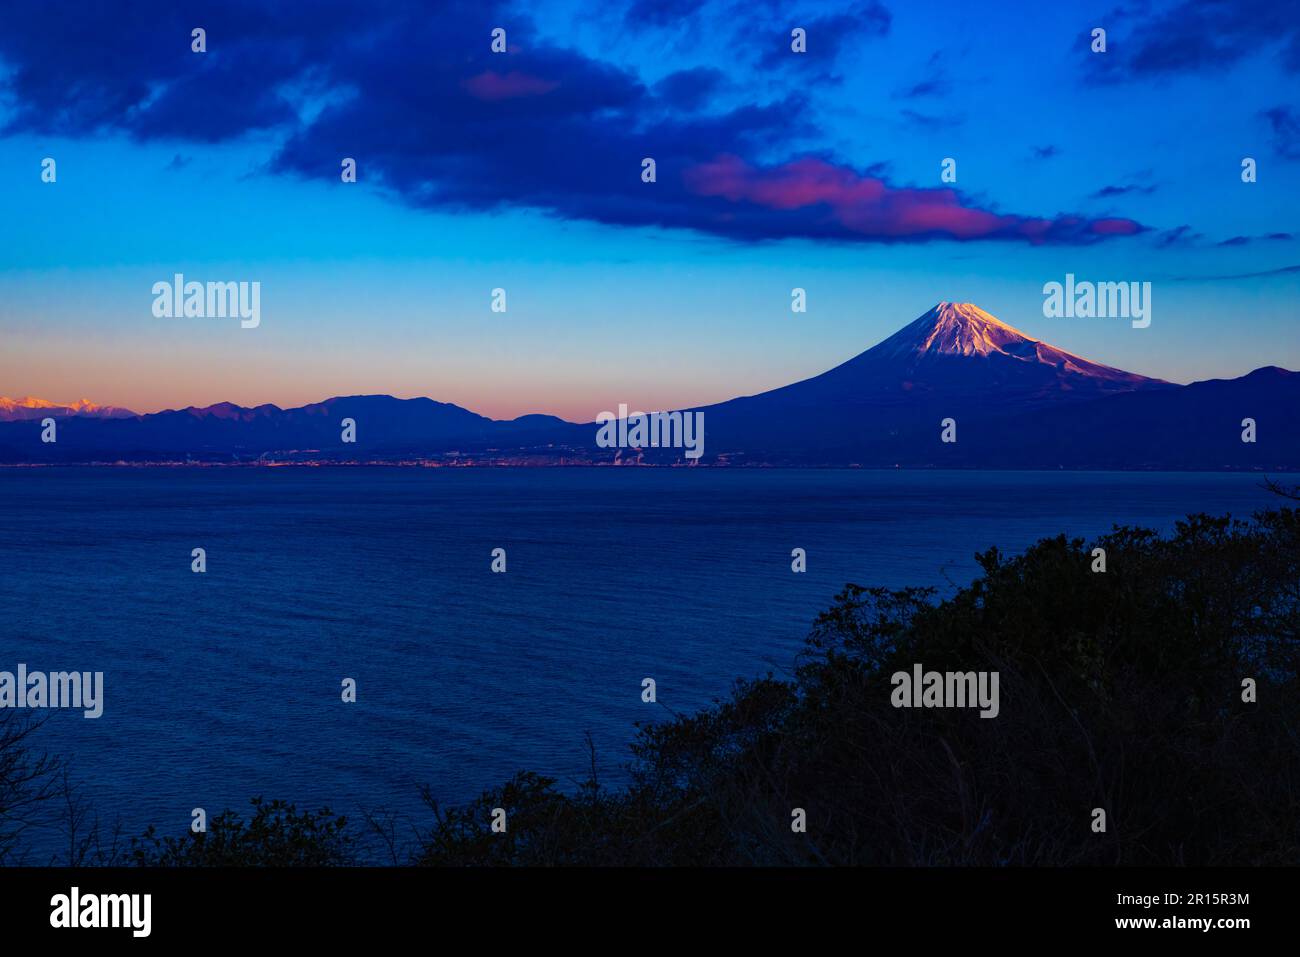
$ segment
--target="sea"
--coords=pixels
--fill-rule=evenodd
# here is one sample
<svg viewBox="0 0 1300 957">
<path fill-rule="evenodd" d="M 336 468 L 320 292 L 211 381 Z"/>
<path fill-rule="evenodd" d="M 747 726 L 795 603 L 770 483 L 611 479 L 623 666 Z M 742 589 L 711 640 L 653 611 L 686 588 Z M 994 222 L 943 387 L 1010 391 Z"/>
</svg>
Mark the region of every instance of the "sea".
<svg viewBox="0 0 1300 957">
<path fill-rule="evenodd" d="M 0 670 L 104 672 L 103 715 L 89 720 L 78 711 L 51 711 L 31 741 L 63 760 L 102 822 L 117 822 L 128 837 L 154 824 L 163 834 L 184 834 L 194 808 L 247 810 L 254 795 L 349 815 L 391 815 L 409 831 L 431 821 L 422 789 L 446 806 L 466 802 L 520 770 L 533 770 L 574 788 L 595 763 L 602 785 L 623 783 L 637 725 L 672 719 L 725 697 L 736 679 L 791 674 L 813 620 L 845 585 L 932 586 L 947 596 L 978 573 L 974 555 L 993 546 L 1010 553 L 1055 533 L 1090 538 L 1124 524 L 1167 530 L 1189 512 L 1247 515 L 1280 502 L 1251 474 L 730 469 L 723 468 L 102 467 L 0 469 Z M 67 843 L 53 828 L 28 832 L 35 864 Z M 792 572 L 793 549 L 805 550 L 807 572 Z M 655 679 L 656 702 L 642 701 L 645 678 Z M 196 548 L 205 551 L 206 572 L 192 571 Z M 492 571 L 496 549 L 504 550 L 505 572 Z M 355 701 L 343 701 L 346 680 L 355 684 Z"/>
</svg>

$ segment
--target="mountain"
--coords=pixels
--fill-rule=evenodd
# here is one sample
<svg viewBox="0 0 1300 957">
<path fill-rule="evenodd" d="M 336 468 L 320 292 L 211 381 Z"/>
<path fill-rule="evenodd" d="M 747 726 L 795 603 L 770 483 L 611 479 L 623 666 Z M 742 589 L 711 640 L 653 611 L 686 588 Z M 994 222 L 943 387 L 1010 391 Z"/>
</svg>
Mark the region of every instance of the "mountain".
<svg viewBox="0 0 1300 957">
<path fill-rule="evenodd" d="M 777 389 L 683 412 L 703 414 L 705 464 L 896 467 L 1300 470 L 1300 373 L 1269 366 L 1239 378 L 1179 385 L 1127 372 L 1077 356 L 1016 330 L 973 304 L 941 302 L 893 335 L 825 373 Z M 424 461 L 550 464 L 631 462 L 686 464 L 680 448 L 597 448 L 597 427 L 537 414 L 501 422 L 434 399 L 373 395 L 338 397 L 296 408 L 223 404 L 138 416 L 81 403 L 69 407 L 23 399 L 11 406 L 28 411 L 0 423 L 0 462 L 179 461 L 235 462 Z M 48 415 L 60 420 L 57 444 L 42 444 L 37 419 Z M 356 443 L 342 442 L 343 420 L 356 422 Z M 943 421 L 954 421 L 957 442 L 942 442 Z M 1255 442 L 1242 442 L 1245 419 L 1254 420 Z"/>
<path fill-rule="evenodd" d="M 844 363 L 818 376 L 764 393 L 704 407 L 707 441 L 714 451 L 744 454 L 760 448 L 765 456 L 796 460 L 857 461 L 856 452 L 891 442 L 902 431 L 929 429 L 944 417 L 988 418 L 1037 408 L 1068 405 L 1117 394 L 1178 389 L 1173 384 L 1112 368 L 1074 355 L 1025 334 L 970 303 L 941 302 L 896 333 Z"/>
<path fill-rule="evenodd" d="M 268 451 L 341 449 L 342 420 L 349 417 L 358 423 L 356 448 L 362 450 L 380 448 L 416 450 L 489 437 L 495 425 L 494 421 L 459 407 L 425 398 L 402 400 L 386 395 L 337 397 L 297 408 L 283 409 L 270 404 L 247 408 L 228 403 L 160 412 L 117 427 L 118 439 L 139 448 L 198 454 L 229 452 L 256 456 Z"/>
<path fill-rule="evenodd" d="M 44 418 L 48 416 L 81 416 L 97 418 L 120 418 L 132 417 L 137 414 L 129 410 L 110 406 L 99 406 L 84 398 L 69 404 L 58 403 L 32 397 L 14 399 L 0 396 L 0 422 L 19 421 Z"/>
<path fill-rule="evenodd" d="M 513 449 L 537 435 L 573 425 L 553 416 L 532 415 L 504 421 L 490 419 L 455 405 L 426 398 L 400 399 L 384 395 L 338 397 L 287 410 L 268 404 L 248 408 L 231 403 L 164 411 L 147 415 L 89 421 L 54 415 L 60 421 L 56 443 L 40 443 L 40 427 L 34 422 L 0 423 L 0 462 L 176 461 L 187 460 L 229 462 L 268 458 L 289 461 L 419 457 L 464 448 L 482 451 L 503 447 Z M 355 422 L 355 443 L 342 443 L 343 420 Z"/>
<path fill-rule="evenodd" d="M 1170 384 L 1091 362 L 1036 339 L 1004 323 L 971 303 L 941 302 L 893 335 L 825 374 L 764 394 L 782 401 L 834 398 L 844 401 L 872 403 L 903 396 L 910 404 L 922 397 L 965 395 L 1003 404 L 1035 405 L 1067 399 L 1087 398 L 1142 389 L 1167 388 Z"/>
</svg>

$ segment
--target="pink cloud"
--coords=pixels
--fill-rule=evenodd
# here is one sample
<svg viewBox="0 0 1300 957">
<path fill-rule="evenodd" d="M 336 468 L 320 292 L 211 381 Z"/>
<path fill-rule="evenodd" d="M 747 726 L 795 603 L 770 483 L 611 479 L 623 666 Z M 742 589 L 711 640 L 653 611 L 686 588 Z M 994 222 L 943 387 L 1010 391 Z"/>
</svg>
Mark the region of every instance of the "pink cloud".
<svg viewBox="0 0 1300 957">
<path fill-rule="evenodd" d="M 1092 231 L 1100 235 L 1130 235 L 1140 230 L 1140 226 L 1132 220 L 1118 218 L 1099 219 L 1092 223 Z"/>
<path fill-rule="evenodd" d="M 502 73 L 487 71 L 476 75 L 462 82 L 462 87 L 479 100 L 492 101 L 544 95 L 558 87 L 560 83 L 518 71 Z"/>
<path fill-rule="evenodd" d="M 876 177 L 866 176 L 818 159 L 803 159 L 768 168 L 756 167 L 733 155 L 722 155 L 714 160 L 688 168 L 682 176 L 686 188 L 697 195 L 719 197 L 734 203 L 788 212 L 819 207 L 847 233 L 887 240 L 939 235 L 961 240 L 1013 236 L 1037 243 L 1057 238 L 1127 235 L 1142 231 L 1143 226 L 1131 220 L 1114 218 L 1092 221 L 1074 215 L 1049 218 L 999 214 L 969 205 L 957 190 L 949 188 L 895 188 Z"/>
</svg>

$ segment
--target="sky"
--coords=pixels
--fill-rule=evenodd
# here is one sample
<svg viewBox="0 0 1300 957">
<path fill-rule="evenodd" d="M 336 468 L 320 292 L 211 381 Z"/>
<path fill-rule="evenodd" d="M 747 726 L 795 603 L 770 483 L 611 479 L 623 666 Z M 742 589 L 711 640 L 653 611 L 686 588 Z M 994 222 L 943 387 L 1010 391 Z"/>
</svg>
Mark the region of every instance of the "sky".
<svg viewBox="0 0 1300 957">
<path fill-rule="evenodd" d="M 538 411 L 589 422 L 603 409 L 689 407 L 762 391 L 823 372 L 880 341 L 942 300 L 971 301 L 1026 333 L 1099 362 L 1177 382 L 1239 376 L 1266 364 L 1300 370 L 1300 3 L 1269 0 L 1101 4 L 927 2 L 777 3 L 760 0 L 613 0 L 601 2 L 314 4 L 143 2 L 122 5 L 0 3 L 0 395 L 91 401 L 145 412 L 225 401 L 293 406 L 347 394 L 425 395 L 501 419 Z M 1045 317 L 1043 286 L 1070 274 L 1094 282 L 1151 282 L 1151 326 L 1139 330 L 1123 319 Z M 180 272 L 187 280 L 261 283 L 261 321 L 154 316 L 152 287 Z M 791 311 L 793 288 L 806 290 L 807 312 Z M 343 158 L 356 160 L 356 183 L 341 180 Z M 1242 159 L 1255 160 L 1256 182 L 1242 182 Z M 193 51 L 192 29 L 205 29 L 206 51 Z M 1106 30 L 1106 52 L 1092 51 L 1095 28 Z M 642 181 L 644 158 L 655 158 L 655 182 Z M 505 30 L 505 53 L 491 50 L 495 28 Z M 491 310 L 496 288 L 506 291 L 506 312 Z M 804 30 L 806 53 L 792 51 L 794 29 Z M 55 160 L 55 182 L 42 181 L 44 159 Z M 945 158 L 955 160 L 955 183 L 942 180 Z"/>
</svg>

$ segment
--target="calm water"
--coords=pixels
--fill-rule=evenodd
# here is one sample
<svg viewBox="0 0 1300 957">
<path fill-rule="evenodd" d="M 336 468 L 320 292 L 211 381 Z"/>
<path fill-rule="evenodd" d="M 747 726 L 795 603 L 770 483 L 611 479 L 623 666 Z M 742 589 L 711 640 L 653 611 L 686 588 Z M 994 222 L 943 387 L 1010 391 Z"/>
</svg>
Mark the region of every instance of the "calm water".
<svg viewBox="0 0 1300 957">
<path fill-rule="evenodd" d="M 788 672 L 811 621 L 846 581 L 885 585 L 965 583 L 976 570 L 973 554 L 992 545 L 1015 551 L 1045 534 L 1094 535 L 1119 522 L 1167 528 L 1188 511 L 1247 513 L 1276 501 L 1249 475 L 604 469 L 124 469 L 0 470 L 0 669 L 105 671 L 105 714 L 97 721 L 58 711 L 41 732 L 44 745 L 69 757 L 100 812 L 136 834 L 150 823 L 180 834 L 194 806 L 244 808 L 255 793 L 348 812 L 383 806 L 423 821 L 417 794 L 426 783 L 443 802 L 460 802 L 525 767 L 570 780 L 586 767 L 583 732 L 592 732 L 604 777 L 614 781 L 637 723 L 691 710 L 726 693 L 734 677 Z M 640 702 L 640 681 L 657 678 L 660 706 Z M 790 573 L 790 550 L 808 550 L 808 574 Z M 507 549 L 508 573 L 490 574 L 490 551 Z M 191 548 L 207 549 L 208 573 L 191 573 Z M 357 679 L 358 703 L 340 702 L 340 680 Z"/>
</svg>

